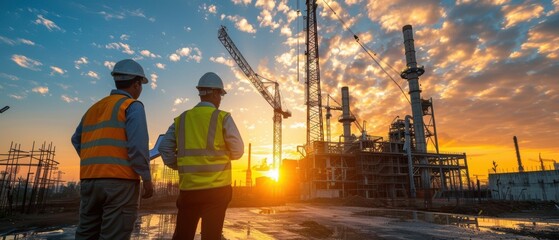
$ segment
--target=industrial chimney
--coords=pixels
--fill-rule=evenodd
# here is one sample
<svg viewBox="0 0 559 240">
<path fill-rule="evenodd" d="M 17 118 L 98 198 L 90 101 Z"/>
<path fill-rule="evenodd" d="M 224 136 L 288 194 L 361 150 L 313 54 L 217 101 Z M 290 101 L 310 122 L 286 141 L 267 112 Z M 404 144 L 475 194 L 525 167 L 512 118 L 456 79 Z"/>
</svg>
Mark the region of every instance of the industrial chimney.
<svg viewBox="0 0 559 240">
<path fill-rule="evenodd" d="M 347 86 L 341 88 L 342 92 L 342 116 L 340 116 L 339 121 L 339 122 L 343 123 L 343 130 L 344 142 L 347 143 L 352 142 L 351 127 L 351 123 L 355 121 L 356 120 L 355 116 L 351 115 L 350 108 L 349 95 L 349 91 Z"/>
<path fill-rule="evenodd" d="M 518 164 L 518 168 L 519 172 L 524 172 L 524 168 L 523 168 L 521 160 L 520 153 L 518 145 L 517 137 L 515 136 L 514 135 L 513 139 L 515 146 L 517 158 Z"/>
<path fill-rule="evenodd" d="M 251 143 L 249 143 L 248 158 L 248 167 L 246 173 L 246 186 L 250 188 L 252 187 L 252 181 L 251 164 Z"/>
<path fill-rule="evenodd" d="M 421 101 L 419 82 L 419 78 L 424 72 L 423 66 L 417 66 L 414 43 L 412 25 L 407 25 L 403 27 L 403 33 L 407 68 L 401 72 L 401 77 L 409 82 L 409 92 L 411 99 L 413 122 L 415 138 L 415 150 L 420 153 L 426 153 L 427 151 L 426 146 L 424 124 L 423 117 L 423 111 Z M 431 172 L 431 168 L 425 167 L 421 169 L 421 180 L 422 186 L 426 191 L 430 193 L 431 184 L 430 180 Z M 420 163 L 425 165 L 429 164 L 427 158 L 419 156 L 418 158 Z M 426 193 L 425 195 L 425 199 L 430 199 Z"/>
<path fill-rule="evenodd" d="M 417 66 L 414 44 L 412 25 L 407 25 L 403 27 L 403 32 L 407 67 L 401 74 L 401 78 L 408 80 L 409 86 L 409 93 L 411 98 L 412 112 L 416 146 L 415 147 L 416 151 L 421 152 L 426 152 L 426 145 L 423 118 L 423 111 L 422 109 L 419 82 L 419 78 L 424 72 L 423 66 Z"/>
</svg>

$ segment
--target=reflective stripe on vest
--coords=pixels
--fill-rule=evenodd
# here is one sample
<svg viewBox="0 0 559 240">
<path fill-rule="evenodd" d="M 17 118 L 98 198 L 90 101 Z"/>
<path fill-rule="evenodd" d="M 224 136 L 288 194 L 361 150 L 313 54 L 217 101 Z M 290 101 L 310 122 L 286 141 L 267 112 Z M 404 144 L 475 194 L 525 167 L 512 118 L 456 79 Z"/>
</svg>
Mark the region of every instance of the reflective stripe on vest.
<svg viewBox="0 0 559 240">
<path fill-rule="evenodd" d="M 175 119 L 175 123 L 177 147 L 177 162 L 179 174 L 179 186 L 181 190 L 187 190 L 206 189 L 226 186 L 231 185 L 231 165 L 225 145 L 223 134 L 223 121 L 228 113 L 212 107 L 199 106 L 185 112 Z"/>
<path fill-rule="evenodd" d="M 125 131 L 126 110 L 135 100 L 123 95 L 115 94 L 104 98 L 91 107 L 82 118 L 82 131 L 80 157 L 81 161 L 80 166 L 80 179 L 105 178 L 135 179 L 139 179 L 139 176 L 131 167 L 128 155 L 126 129 Z"/>
</svg>

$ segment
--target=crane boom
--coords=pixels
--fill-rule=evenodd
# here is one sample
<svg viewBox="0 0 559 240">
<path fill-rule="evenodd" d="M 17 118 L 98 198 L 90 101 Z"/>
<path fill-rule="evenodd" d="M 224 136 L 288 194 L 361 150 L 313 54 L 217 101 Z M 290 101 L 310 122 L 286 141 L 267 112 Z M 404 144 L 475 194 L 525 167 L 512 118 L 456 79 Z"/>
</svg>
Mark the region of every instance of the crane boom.
<svg viewBox="0 0 559 240">
<path fill-rule="evenodd" d="M 265 79 L 257 74 L 250 66 L 233 42 L 227 33 L 225 26 L 222 26 L 218 31 L 218 38 L 243 72 L 248 79 L 257 90 L 272 107 L 274 111 L 274 115 L 273 120 L 274 124 L 273 133 L 274 134 L 273 141 L 273 168 L 275 169 L 276 162 L 281 162 L 282 131 L 281 128 L 282 121 L 282 117 L 285 118 L 291 117 L 291 112 L 288 110 L 282 110 L 281 97 L 278 83 L 274 81 L 268 80 L 264 82 Z M 274 90 L 274 94 L 271 93 L 266 86 L 265 84 L 273 84 Z"/>
</svg>

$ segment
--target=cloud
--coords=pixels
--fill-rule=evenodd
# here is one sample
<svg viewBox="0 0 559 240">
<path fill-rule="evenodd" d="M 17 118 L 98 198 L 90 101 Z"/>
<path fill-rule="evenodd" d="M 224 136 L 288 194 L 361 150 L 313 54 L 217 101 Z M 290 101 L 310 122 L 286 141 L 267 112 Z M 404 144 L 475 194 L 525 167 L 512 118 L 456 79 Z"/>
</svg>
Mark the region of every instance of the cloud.
<svg viewBox="0 0 559 240">
<path fill-rule="evenodd" d="M 306 123 L 304 122 L 296 122 L 298 123 L 294 123 L 289 126 L 289 128 L 296 129 L 305 129 L 306 127 Z"/>
<path fill-rule="evenodd" d="M 27 45 L 34 46 L 35 44 L 36 43 L 30 40 L 18 38 L 18 41 L 22 43 Z"/>
<path fill-rule="evenodd" d="M 57 85 L 64 90 L 66 90 L 70 89 L 71 86 L 69 85 L 64 84 L 60 83 L 55 84 Z"/>
<path fill-rule="evenodd" d="M 64 32 L 64 30 L 60 28 L 57 24 L 50 20 L 45 18 L 41 15 L 38 15 L 37 18 L 34 23 L 38 25 L 42 25 L 44 26 L 50 31 L 56 30 Z"/>
<path fill-rule="evenodd" d="M 142 9 L 135 9 L 137 10 L 128 11 L 128 14 L 131 16 L 144 18 L 148 20 L 149 21 L 154 22 L 157 20 L 153 17 L 147 17 L 144 13 Z"/>
<path fill-rule="evenodd" d="M 47 94 L 49 91 L 48 87 L 38 86 L 40 87 L 36 87 L 32 89 L 32 91 L 40 94 L 43 95 Z"/>
<path fill-rule="evenodd" d="M 74 61 L 75 65 L 76 70 L 77 69 L 80 69 L 80 66 L 86 64 L 88 64 L 88 58 L 86 57 L 80 57 L 78 60 Z"/>
<path fill-rule="evenodd" d="M 274 9 L 275 5 L 275 1 L 273 0 L 256 0 L 255 5 L 257 7 L 261 7 L 266 10 L 271 11 Z"/>
<path fill-rule="evenodd" d="M 152 22 L 154 22 L 157 20 L 153 17 L 149 17 L 145 15 L 142 9 L 130 10 L 116 11 L 107 6 L 104 6 L 106 10 L 107 11 L 101 11 L 97 13 L 102 16 L 103 16 L 104 19 L 108 21 L 113 19 L 122 20 L 128 17 L 140 17 Z"/>
<path fill-rule="evenodd" d="M 116 62 L 110 61 L 104 61 L 104 64 L 103 65 L 108 68 L 108 69 L 112 71 Z"/>
<path fill-rule="evenodd" d="M 208 12 L 215 14 L 217 13 L 217 8 L 216 6 L 212 4 L 212 6 L 211 4 L 208 8 Z"/>
<path fill-rule="evenodd" d="M 21 100 L 25 98 L 25 95 L 19 95 L 13 94 L 9 94 L 9 97 L 12 98 L 16 99 L 17 100 Z"/>
<path fill-rule="evenodd" d="M 182 48 L 177 50 L 177 53 L 181 56 L 188 56 L 190 54 L 191 50 L 191 48 L 185 47 L 187 48 Z"/>
<path fill-rule="evenodd" d="M 16 41 L 13 40 L 9 38 L 2 36 L 0 36 L 0 41 L 1 41 L 9 45 L 16 45 Z"/>
<path fill-rule="evenodd" d="M 289 26 L 287 25 L 286 25 L 282 27 L 280 32 L 281 34 L 282 35 L 287 37 L 291 37 L 292 36 L 292 32 Z"/>
<path fill-rule="evenodd" d="M 548 16 L 551 15 L 555 14 L 555 13 L 559 12 L 559 0 L 553 0 L 554 9 L 550 11 L 549 10 Z"/>
<path fill-rule="evenodd" d="M 115 19 L 124 19 L 124 15 L 119 14 L 115 14 L 104 12 L 106 11 L 102 11 L 97 13 L 101 15 L 106 19 L 104 20 L 109 20 L 114 18 Z"/>
<path fill-rule="evenodd" d="M 20 79 L 16 76 L 9 74 L 4 73 L 0 73 L 0 78 L 3 78 L 8 79 L 14 81 L 16 81 Z"/>
<path fill-rule="evenodd" d="M 95 79 L 100 79 L 97 73 L 93 71 L 89 71 L 87 74 L 87 76 L 88 76 Z"/>
<path fill-rule="evenodd" d="M 54 66 L 50 66 L 50 67 L 52 71 L 50 74 L 51 76 L 55 74 L 55 73 L 58 74 L 62 75 L 67 71 L 65 70 L 64 70 L 58 67 Z"/>
<path fill-rule="evenodd" d="M 235 65 L 234 61 L 231 59 L 227 59 L 221 56 L 219 57 L 210 57 L 210 61 L 222 64 L 227 66 L 232 67 Z"/>
<path fill-rule="evenodd" d="M 380 24 L 383 29 L 390 31 L 399 31 L 401 27 L 412 22 L 416 26 L 431 24 L 435 24 L 440 18 L 443 11 L 439 5 L 439 1 L 423 0 L 410 1 L 404 0 L 395 0 L 393 1 L 387 1 L 383 2 L 375 1 L 369 1 L 366 7 L 366 11 L 370 20 Z"/>
<path fill-rule="evenodd" d="M 152 53 L 148 50 L 143 50 L 139 52 L 141 53 L 140 54 L 143 56 L 153 58 L 159 57 L 160 56 L 153 54 L 155 53 Z"/>
<path fill-rule="evenodd" d="M 132 51 L 129 45 L 121 42 L 115 43 L 117 42 L 113 42 L 106 45 L 105 46 L 106 49 L 114 49 L 118 50 L 122 49 L 122 52 L 131 55 L 135 53 L 133 50 Z"/>
<path fill-rule="evenodd" d="M 297 58 L 296 60 L 297 54 L 295 54 L 295 50 L 293 48 L 290 52 L 286 52 L 275 58 L 276 62 L 277 62 L 285 66 L 286 67 L 291 67 L 292 65 L 297 63 Z"/>
<path fill-rule="evenodd" d="M 529 21 L 529 20 L 538 18 L 544 14 L 544 7 L 538 4 L 533 3 L 528 5 L 524 3 L 525 4 L 520 4 L 515 6 L 511 5 L 507 5 L 503 6 L 502 10 L 505 16 L 505 20 L 504 25 L 505 28 L 509 28 L 523 22 Z"/>
<path fill-rule="evenodd" d="M 186 47 L 175 50 L 175 53 L 171 54 L 169 58 L 171 61 L 175 62 L 179 61 L 182 57 L 186 58 L 186 61 L 193 60 L 199 63 L 201 63 L 200 62 L 202 58 L 202 53 L 199 48 L 195 47 Z"/>
<path fill-rule="evenodd" d="M 154 73 L 153 73 L 151 74 L 150 75 L 150 85 L 152 89 L 156 89 L 157 87 L 157 85 L 158 75 Z"/>
<path fill-rule="evenodd" d="M 143 10 L 139 9 L 135 9 L 137 10 L 128 11 L 128 14 L 129 12 L 131 16 L 142 17 L 142 18 L 146 18 L 146 16 L 143 12 Z"/>
<path fill-rule="evenodd" d="M 41 70 L 37 67 L 44 65 L 41 62 L 37 61 L 22 55 L 18 55 L 14 54 L 11 59 L 17 64 L 22 67 L 27 68 L 34 71 L 38 71 Z"/>
<path fill-rule="evenodd" d="M 531 53 L 531 51 L 536 50 L 538 53 L 551 59 L 559 59 L 559 36 L 557 33 L 557 26 L 559 26 L 559 15 L 557 15 L 549 19 L 534 26 L 528 30 L 528 39 L 521 46 L 520 52 L 513 53 L 513 57 L 519 57 L 527 55 Z"/>
<path fill-rule="evenodd" d="M 252 0 L 232 0 L 232 1 L 235 5 L 239 5 L 243 4 L 246 5 L 250 4 Z"/>
<path fill-rule="evenodd" d="M 176 98 L 173 105 L 176 106 L 186 102 L 190 100 L 187 98 Z"/>
<path fill-rule="evenodd" d="M 126 34 L 122 34 L 120 37 L 120 38 L 122 41 L 126 41 L 129 40 L 130 36 Z"/>
<path fill-rule="evenodd" d="M 11 39 L 3 36 L 0 36 L 0 41 L 6 43 L 4 44 L 12 45 L 12 46 L 20 44 L 24 44 L 32 46 L 36 45 L 35 44 L 33 41 L 25 39 L 19 38 L 16 40 Z"/>
<path fill-rule="evenodd" d="M 174 53 L 169 56 L 170 61 L 175 62 L 179 61 L 180 60 L 180 56 L 178 54 Z"/>
<path fill-rule="evenodd" d="M 78 97 L 72 97 L 65 95 L 61 95 L 61 97 L 60 97 L 62 101 L 69 103 L 74 102 L 81 102 Z"/>
<path fill-rule="evenodd" d="M 258 19 L 260 23 L 259 26 L 262 27 L 270 27 L 272 30 L 277 28 L 280 27 L 280 23 L 278 22 L 273 21 L 273 17 L 272 13 L 268 10 L 262 10 L 257 18 Z"/>
<path fill-rule="evenodd" d="M 156 63 L 155 66 L 160 69 L 165 69 L 166 65 L 162 63 Z"/>
<path fill-rule="evenodd" d="M 251 33 L 256 33 L 256 29 L 244 18 L 240 16 L 236 15 L 234 16 L 226 15 L 222 14 L 221 17 L 222 21 L 223 19 L 227 19 L 234 23 L 236 28 L 241 31 Z"/>
</svg>

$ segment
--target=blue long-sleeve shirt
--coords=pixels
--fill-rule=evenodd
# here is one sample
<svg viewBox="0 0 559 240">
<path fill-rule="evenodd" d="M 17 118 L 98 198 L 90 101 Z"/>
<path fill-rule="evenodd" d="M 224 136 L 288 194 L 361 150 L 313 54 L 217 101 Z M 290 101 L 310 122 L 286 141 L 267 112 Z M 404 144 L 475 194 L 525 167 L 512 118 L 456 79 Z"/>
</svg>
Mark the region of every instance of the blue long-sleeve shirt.
<svg viewBox="0 0 559 240">
<path fill-rule="evenodd" d="M 224 138 L 229 156 L 229 159 L 234 160 L 241 158 L 244 153 L 244 144 L 241 136 L 237 127 L 230 114 L 224 118 L 223 123 L 223 128 Z M 172 123 L 165 134 L 163 140 L 162 140 L 158 149 L 165 165 L 173 169 L 177 170 L 177 148 L 175 132 L 175 127 L 174 123 Z M 206 106 L 215 107 L 212 103 L 203 101 L 196 106 Z"/>
<path fill-rule="evenodd" d="M 127 141 L 128 157 L 129 157 L 132 169 L 145 181 L 151 181 L 151 178 L 149 164 L 149 138 L 147 126 L 147 122 L 144 107 L 142 103 L 137 100 L 127 107 L 126 114 L 125 129 L 127 137 Z M 73 145 L 79 156 L 81 148 L 82 122 L 80 121 L 71 139 Z M 115 94 L 125 95 L 132 98 L 130 94 L 122 90 L 115 89 L 110 92 L 111 96 Z"/>
</svg>

